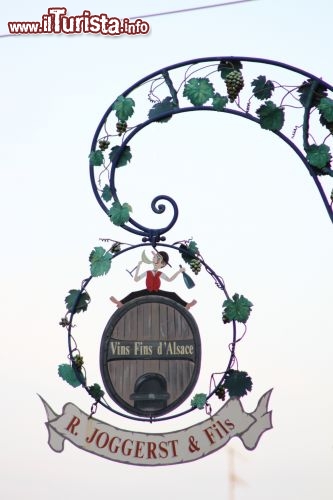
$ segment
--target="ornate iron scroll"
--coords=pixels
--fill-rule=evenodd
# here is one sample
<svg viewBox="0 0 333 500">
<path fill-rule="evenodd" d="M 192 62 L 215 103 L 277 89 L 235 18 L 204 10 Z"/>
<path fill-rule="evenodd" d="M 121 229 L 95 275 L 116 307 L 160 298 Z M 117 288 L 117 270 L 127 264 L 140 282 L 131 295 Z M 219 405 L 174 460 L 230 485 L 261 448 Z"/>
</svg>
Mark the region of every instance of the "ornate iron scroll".
<svg viewBox="0 0 333 500">
<path fill-rule="evenodd" d="M 165 239 L 161 237 L 172 228 L 178 217 L 177 203 L 168 195 L 158 195 L 152 200 L 151 209 L 158 214 L 165 212 L 165 205 L 161 201 L 169 202 L 173 210 L 173 215 L 169 224 L 161 228 L 148 228 L 138 222 L 127 212 L 129 205 L 120 203 L 115 184 L 117 168 L 126 165 L 132 158 L 131 141 L 139 132 L 152 123 L 170 121 L 173 115 L 195 111 L 214 111 L 226 114 L 232 114 L 255 122 L 262 128 L 273 132 L 294 150 L 313 179 L 329 216 L 333 223 L 332 190 L 327 194 L 321 180 L 325 177 L 332 177 L 331 152 L 328 144 L 332 142 L 333 122 L 333 87 L 321 79 L 305 71 L 277 61 L 247 57 L 210 57 L 190 60 L 169 66 L 148 75 L 124 91 L 108 108 L 98 126 L 92 141 L 90 157 L 90 176 L 93 190 L 98 203 L 114 223 L 154 244 Z M 272 70 L 272 66 L 283 70 L 281 76 L 291 83 L 283 84 L 261 74 L 251 81 L 247 81 L 245 70 L 254 64 L 258 65 L 259 71 Z M 117 208 L 123 208 L 124 219 L 121 224 L 113 217 L 111 203 Z M 135 120 L 138 109 L 140 113 L 139 124 Z M 147 118 L 140 122 L 143 109 Z"/>
</svg>

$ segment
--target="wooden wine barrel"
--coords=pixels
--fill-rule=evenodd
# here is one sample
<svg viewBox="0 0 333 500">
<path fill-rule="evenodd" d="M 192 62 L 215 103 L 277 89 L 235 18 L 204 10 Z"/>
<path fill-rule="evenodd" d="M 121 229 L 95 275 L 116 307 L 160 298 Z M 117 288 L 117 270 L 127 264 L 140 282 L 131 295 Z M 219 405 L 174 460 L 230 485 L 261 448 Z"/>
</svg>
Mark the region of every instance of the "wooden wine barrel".
<svg viewBox="0 0 333 500">
<path fill-rule="evenodd" d="M 168 298 L 156 295 L 150 295 L 135 299 L 125 304 L 112 315 L 103 333 L 100 351 L 100 366 L 104 385 L 111 398 L 121 407 L 130 413 L 140 416 L 158 416 L 168 413 L 180 405 L 191 393 L 199 376 L 201 357 L 201 345 L 198 327 L 191 313 L 178 303 Z"/>
</svg>

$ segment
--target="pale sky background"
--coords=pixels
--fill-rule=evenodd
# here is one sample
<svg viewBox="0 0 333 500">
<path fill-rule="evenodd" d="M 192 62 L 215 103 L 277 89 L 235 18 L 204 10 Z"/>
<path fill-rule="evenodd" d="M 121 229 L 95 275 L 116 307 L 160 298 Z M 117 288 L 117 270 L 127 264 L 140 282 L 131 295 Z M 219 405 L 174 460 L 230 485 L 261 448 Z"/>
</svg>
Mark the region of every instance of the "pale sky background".
<svg viewBox="0 0 333 500">
<path fill-rule="evenodd" d="M 238 439 L 208 458 L 184 465 L 149 468 L 122 465 L 83 452 L 66 441 L 64 453 L 56 454 L 47 445 L 46 414 L 37 394 L 42 395 L 59 415 L 65 402 L 71 401 L 88 413 L 92 402 L 84 390 L 72 388 L 58 377 L 57 366 L 67 361 L 67 335 L 58 324 L 65 311 L 64 299 L 69 289 L 79 287 L 82 279 L 89 275 L 89 254 L 102 236 L 138 243 L 139 239 L 113 226 L 95 201 L 90 184 L 87 159 L 93 134 L 105 110 L 119 94 L 142 77 L 169 64 L 204 56 L 252 56 L 277 60 L 294 65 L 333 83 L 332 50 L 332 0 L 302 1 L 260 0 L 238 5 L 149 19 L 152 31 L 148 36 L 110 38 L 97 35 L 9 37 L 1 39 L 1 146 L 2 282 L 1 292 L 2 344 L 0 369 L 2 389 L 0 495 L 2 500 L 41 499 L 142 498 L 157 497 L 161 500 L 187 498 L 228 499 L 228 446 L 236 451 L 236 473 L 245 482 L 236 488 L 236 500 L 331 500 L 333 496 L 332 295 L 332 224 L 310 177 L 293 151 L 274 135 L 245 120 L 228 115 L 196 113 L 153 126 L 136 137 L 137 155 L 120 174 L 122 200 L 132 204 L 137 221 L 144 222 L 152 196 L 163 193 L 172 195 L 179 204 L 180 220 L 168 236 L 168 243 L 193 236 L 208 264 L 224 277 L 229 294 L 242 293 L 254 303 L 247 334 L 236 350 L 240 368 L 253 376 L 253 391 L 241 401 L 247 411 L 253 411 L 261 395 L 272 387 L 273 430 L 265 433 L 254 452 L 247 452 Z M 120 297 L 135 287 L 125 269 L 134 267 L 141 253 L 131 252 L 116 260 L 106 278 L 96 278 L 88 290 L 93 300 L 86 313 L 77 316 L 75 336 L 85 359 L 89 382 L 101 383 L 98 354 L 101 334 L 114 308 L 107 299 L 111 293 Z M 188 300 L 195 298 L 199 301 L 193 313 L 199 324 L 203 348 L 203 366 L 195 392 L 208 392 L 210 373 L 224 370 L 230 331 L 221 324 L 220 315 L 222 296 L 204 272 L 195 279 L 197 286 L 189 292 L 179 280 L 176 291 Z M 65 6 L 71 15 L 80 15 L 84 9 L 121 18 L 212 3 L 197 0 L 124 2 L 70 0 L 60 3 L 13 1 L 1 6 L 0 33 L 7 33 L 7 21 L 38 21 L 50 6 Z M 204 413 L 167 424 L 135 424 L 135 429 L 157 432 L 185 427 Z M 100 408 L 96 417 L 120 427 L 134 429 L 132 424 Z M 326 192 L 331 192 L 333 180 L 324 178 Z M 173 266 L 180 264 L 174 253 Z"/>
</svg>

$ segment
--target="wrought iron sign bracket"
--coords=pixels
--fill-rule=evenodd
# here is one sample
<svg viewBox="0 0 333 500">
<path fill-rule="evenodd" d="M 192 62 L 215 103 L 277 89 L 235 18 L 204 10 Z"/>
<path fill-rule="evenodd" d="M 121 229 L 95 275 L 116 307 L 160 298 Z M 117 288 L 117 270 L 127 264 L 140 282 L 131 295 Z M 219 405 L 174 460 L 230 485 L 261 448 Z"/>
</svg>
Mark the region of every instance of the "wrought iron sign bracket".
<svg viewBox="0 0 333 500">
<path fill-rule="evenodd" d="M 93 137 L 89 157 L 90 180 L 97 202 L 113 224 L 141 238 L 141 243 L 126 244 L 107 238 L 111 248 L 96 246 L 89 255 L 90 275 L 82 281 L 80 288 L 70 290 L 65 300 L 67 310 L 59 324 L 67 330 L 68 362 L 57 367 L 60 377 L 74 387 L 82 386 L 94 400 L 90 415 L 83 412 L 69 402 L 59 418 L 43 399 L 49 421 L 50 447 L 62 452 L 64 439 L 69 439 L 79 447 L 113 460 L 140 465 L 163 465 L 196 460 L 222 447 L 234 436 L 240 437 L 247 449 L 254 449 L 263 433 L 272 427 L 271 416 L 268 406 L 271 390 L 262 396 L 255 412 L 245 413 L 239 399 L 252 390 L 252 378 L 244 371 L 239 370 L 236 347 L 247 331 L 247 324 L 253 305 L 243 294 L 229 294 L 223 279 L 205 260 L 196 243 L 192 238 L 170 244 L 166 242 L 166 234 L 175 226 L 179 213 L 176 201 L 168 195 L 160 194 L 151 201 L 151 209 L 157 215 L 165 213 L 167 204 L 173 210 L 168 224 L 158 228 L 147 227 L 133 218 L 131 204 L 120 199 L 116 187 L 117 170 L 131 162 L 135 153 L 131 148 L 131 141 L 139 132 L 155 123 L 165 123 L 175 119 L 178 114 L 196 112 L 217 112 L 225 121 L 229 114 L 252 121 L 266 131 L 272 132 L 286 143 L 300 159 L 316 186 L 326 211 L 333 223 L 333 191 L 328 183 L 333 176 L 331 148 L 333 129 L 333 87 L 321 79 L 305 71 L 277 61 L 248 57 L 226 57 L 222 56 L 194 59 L 168 66 L 152 73 L 135 83 L 114 100 L 102 117 Z M 181 274 L 188 289 L 195 284 L 182 265 L 172 277 L 161 271 L 170 262 L 167 250 L 179 256 L 195 275 L 204 269 L 224 296 L 220 313 L 223 327 L 231 327 L 228 364 L 217 373 L 212 373 L 207 393 L 194 394 L 188 406 L 177 413 L 176 409 L 189 398 L 198 378 L 201 360 L 201 346 L 198 328 L 190 310 L 197 301 L 186 302 L 174 292 L 161 290 L 161 279 L 171 281 Z M 145 276 L 147 288 L 132 292 L 122 299 L 111 296 L 118 309 L 111 317 L 103 333 L 100 352 L 100 364 L 104 387 L 114 402 L 109 403 L 102 386 L 89 382 L 83 356 L 73 335 L 74 317 L 88 308 L 91 299 L 87 290 L 92 279 L 107 274 L 116 258 L 127 251 L 142 251 L 138 265 L 128 273 L 137 281 Z M 150 436 L 118 430 L 93 418 L 98 405 L 128 420 L 154 423 L 181 417 L 191 412 L 204 409 L 210 419 L 188 429 L 169 434 L 168 441 L 161 440 L 163 435 Z M 92 435 L 82 437 L 77 429 L 88 419 L 95 422 L 96 427 Z M 227 394 L 230 398 L 214 416 L 212 425 L 212 397 L 224 401 Z M 258 77 L 249 82 L 245 71 L 251 65 L 258 67 Z M 146 110 L 147 119 L 135 123 L 138 108 Z M 286 132 L 289 108 L 293 108 L 291 135 Z M 175 444 L 182 439 L 186 441 L 179 461 Z M 279 83 L 273 73 L 292 79 L 289 85 Z M 116 447 L 111 433 L 121 432 Z M 142 272 L 141 264 L 154 266 L 151 270 Z M 147 248 L 152 249 L 152 258 L 144 254 Z M 205 439 L 209 446 L 209 451 L 203 451 Z M 127 449 L 129 441 L 134 446 Z"/>
</svg>

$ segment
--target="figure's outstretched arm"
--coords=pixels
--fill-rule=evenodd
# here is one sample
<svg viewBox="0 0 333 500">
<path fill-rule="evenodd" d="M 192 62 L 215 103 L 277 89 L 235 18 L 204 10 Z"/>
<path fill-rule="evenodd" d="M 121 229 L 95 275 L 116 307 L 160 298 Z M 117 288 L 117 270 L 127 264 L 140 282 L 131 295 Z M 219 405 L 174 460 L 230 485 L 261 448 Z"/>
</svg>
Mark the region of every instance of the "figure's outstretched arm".
<svg viewBox="0 0 333 500">
<path fill-rule="evenodd" d="M 134 281 L 138 282 L 146 276 L 146 272 L 143 273 L 139 275 L 140 265 L 141 267 L 142 261 L 139 261 L 138 265 L 137 265 L 134 277 Z"/>
<path fill-rule="evenodd" d="M 174 280 L 179 274 L 185 272 L 185 268 L 184 268 L 181 266 L 180 266 L 178 271 L 173 275 L 170 277 L 169 277 L 163 273 L 162 272 L 161 278 L 162 278 L 166 281 L 170 282 Z"/>
</svg>

